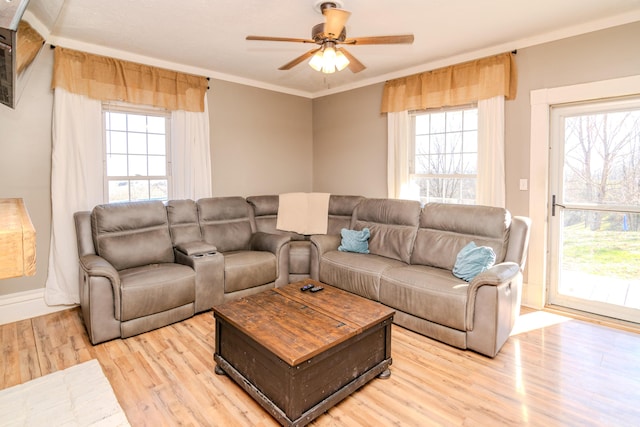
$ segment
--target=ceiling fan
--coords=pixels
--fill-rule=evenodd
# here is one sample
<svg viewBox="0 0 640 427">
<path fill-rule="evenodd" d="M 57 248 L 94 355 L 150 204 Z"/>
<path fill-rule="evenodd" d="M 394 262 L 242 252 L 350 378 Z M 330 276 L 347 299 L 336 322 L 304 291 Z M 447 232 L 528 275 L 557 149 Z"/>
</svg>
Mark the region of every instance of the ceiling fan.
<svg viewBox="0 0 640 427">
<path fill-rule="evenodd" d="M 325 18 L 325 22 L 315 25 L 312 29 L 312 39 L 248 35 L 245 40 L 294 42 L 316 44 L 320 46 L 312 49 L 280 67 L 279 70 L 288 70 L 311 57 L 309 64 L 312 68 L 325 73 L 330 73 L 341 70 L 348 66 L 354 74 L 367 68 L 343 47 L 337 45 L 404 44 L 413 44 L 414 38 L 413 34 L 347 38 L 345 24 L 351 14 L 349 11 L 339 8 L 338 2 L 329 2 L 321 1 L 316 4 Z"/>
</svg>

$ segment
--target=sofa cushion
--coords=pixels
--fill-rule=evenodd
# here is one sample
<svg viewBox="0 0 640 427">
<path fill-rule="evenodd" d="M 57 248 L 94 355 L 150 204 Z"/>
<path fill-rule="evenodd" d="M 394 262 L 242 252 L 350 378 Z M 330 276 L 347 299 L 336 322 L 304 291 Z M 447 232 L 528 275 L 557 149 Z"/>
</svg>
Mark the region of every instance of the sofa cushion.
<svg viewBox="0 0 640 427">
<path fill-rule="evenodd" d="M 369 253 L 368 244 L 368 240 L 370 236 L 370 231 L 367 227 L 361 230 L 350 230 L 343 228 L 341 231 L 341 244 L 338 248 L 339 251 L 348 252 L 353 252 L 367 254 Z"/>
<path fill-rule="evenodd" d="M 256 231 L 252 208 L 243 197 L 217 197 L 200 199 L 197 201 L 199 220 L 203 238 L 206 242 L 214 245 L 221 252 L 244 250 L 249 250 L 251 236 Z"/>
<path fill-rule="evenodd" d="M 324 253 L 320 261 L 319 272 L 319 281 L 348 291 L 379 302 L 379 296 L 380 278 L 383 272 L 388 269 L 394 267 L 406 266 L 406 264 L 400 261 L 380 256 L 369 254 L 362 254 L 334 250 Z"/>
<path fill-rule="evenodd" d="M 420 265 L 412 265 L 407 267 L 387 269 L 382 273 L 380 288 L 380 302 L 391 307 L 435 323 L 460 330 L 466 330 L 465 325 L 468 284 L 452 275 L 451 271 Z"/>
<path fill-rule="evenodd" d="M 416 201 L 392 199 L 363 199 L 354 210 L 350 228 L 360 230 L 366 227 L 370 229 L 369 249 L 370 253 L 409 263 L 420 217 L 420 204 Z"/>
<path fill-rule="evenodd" d="M 256 227 L 257 231 L 275 234 L 280 234 L 289 235 L 292 240 L 309 240 L 306 236 L 295 232 L 279 230 L 277 228 L 277 219 L 279 204 L 279 195 L 265 195 L 263 196 L 253 196 L 247 197 L 247 201 L 253 208 Z"/>
<path fill-rule="evenodd" d="M 471 242 L 458 253 L 454 267 L 452 271 L 455 276 L 469 282 L 477 275 L 494 265 L 496 256 L 492 248 L 485 246 L 478 247 L 475 242 Z"/>
<path fill-rule="evenodd" d="M 118 270 L 142 266 L 149 264 L 174 262 L 173 248 L 170 235 L 166 210 L 164 204 L 159 201 L 146 201 L 98 205 L 92 210 L 91 217 L 93 239 L 96 253 L 107 260 Z"/>
<path fill-rule="evenodd" d="M 350 227 L 352 215 L 355 207 L 365 198 L 361 196 L 343 195 L 335 195 L 331 194 L 329 199 L 328 216 L 328 221 L 327 234 L 331 234 L 335 235 L 340 234 L 341 229 Z"/>
<path fill-rule="evenodd" d="M 273 253 L 264 251 L 233 251 L 224 254 L 225 284 L 225 293 L 229 293 L 251 288 L 276 281 L 277 275 L 276 257 Z"/>
<path fill-rule="evenodd" d="M 171 200 L 167 202 L 166 207 L 171 237 L 174 246 L 202 240 L 202 237 L 198 220 L 197 204 L 193 200 L 187 199 L 183 200 Z"/>
<path fill-rule="evenodd" d="M 509 237 L 509 229 L 511 222 L 511 215 L 506 209 L 494 207 L 433 203 L 429 203 L 421 210 L 420 223 L 411 257 L 411 264 L 418 264 L 442 268 L 451 271 L 455 264 L 457 255 L 463 247 L 473 241 L 478 245 L 491 247 L 496 255 L 496 263 L 502 262 L 505 256 Z"/>
<path fill-rule="evenodd" d="M 178 264 L 152 264 L 146 266 L 126 269 L 119 272 L 121 281 L 121 304 L 120 321 L 126 321 L 165 311 L 191 303 L 195 302 L 195 272 L 192 268 Z"/>
</svg>

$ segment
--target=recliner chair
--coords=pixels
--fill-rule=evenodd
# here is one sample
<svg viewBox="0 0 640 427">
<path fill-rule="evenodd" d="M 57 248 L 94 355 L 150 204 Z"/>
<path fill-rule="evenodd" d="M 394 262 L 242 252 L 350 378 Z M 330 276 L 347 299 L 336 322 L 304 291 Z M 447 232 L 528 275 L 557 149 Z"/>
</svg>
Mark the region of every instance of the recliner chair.
<svg viewBox="0 0 640 427">
<path fill-rule="evenodd" d="M 90 340 L 94 344 L 120 337 L 125 338 L 183 320 L 194 315 L 197 306 L 201 309 L 208 309 L 214 306 L 210 294 L 201 288 L 212 280 L 202 277 L 197 281 L 193 264 L 198 254 L 176 258 L 170 235 L 166 209 L 163 203 L 158 201 L 98 205 L 90 212 L 77 212 L 74 217 L 76 227 L 80 268 L 80 300 L 84 320 Z M 206 249 L 212 252 L 210 244 Z M 211 260 L 216 259 L 211 252 Z"/>
<path fill-rule="evenodd" d="M 224 302 L 275 287 L 289 284 L 289 248 L 290 236 L 261 232 L 256 230 L 254 212 L 250 204 L 242 197 L 229 197 L 219 197 L 205 198 L 197 200 L 198 217 L 203 240 L 217 248 L 224 258 L 224 293 L 221 301 L 216 296 L 216 302 Z"/>
</svg>

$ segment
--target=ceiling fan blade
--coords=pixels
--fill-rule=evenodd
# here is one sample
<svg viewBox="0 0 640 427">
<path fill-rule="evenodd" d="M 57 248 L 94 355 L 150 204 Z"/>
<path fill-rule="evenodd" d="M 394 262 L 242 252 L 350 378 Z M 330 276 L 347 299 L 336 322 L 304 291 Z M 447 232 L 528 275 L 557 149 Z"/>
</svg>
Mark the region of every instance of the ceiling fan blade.
<svg viewBox="0 0 640 427">
<path fill-rule="evenodd" d="M 313 49 L 296 58 L 284 65 L 280 67 L 279 66 L 279 70 L 288 70 L 299 64 L 308 58 L 309 58 L 315 54 L 315 53 L 321 49 L 322 48 L 316 48 L 318 49 Z"/>
<path fill-rule="evenodd" d="M 325 22 L 324 33 L 331 34 L 333 38 L 338 38 L 344 28 L 347 21 L 351 14 L 351 12 L 342 9 L 334 8 L 323 8 L 323 14 L 325 17 Z"/>
<path fill-rule="evenodd" d="M 353 73 L 357 73 L 365 69 L 366 67 L 357 59 L 349 52 L 344 48 L 337 48 L 338 51 L 342 52 L 349 61 L 348 67 Z"/>
<path fill-rule="evenodd" d="M 384 44 L 410 44 L 414 42 L 414 37 L 411 33 L 407 35 L 376 36 L 370 37 L 362 37 L 347 39 L 340 43 L 344 44 L 359 45 Z"/>
<path fill-rule="evenodd" d="M 261 36 L 250 35 L 246 37 L 246 40 L 267 41 L 290 42 L 313 43 L 316 41 L 310 39 L 294 38 L 283 37 L 279 37 Z"/>
</svg>

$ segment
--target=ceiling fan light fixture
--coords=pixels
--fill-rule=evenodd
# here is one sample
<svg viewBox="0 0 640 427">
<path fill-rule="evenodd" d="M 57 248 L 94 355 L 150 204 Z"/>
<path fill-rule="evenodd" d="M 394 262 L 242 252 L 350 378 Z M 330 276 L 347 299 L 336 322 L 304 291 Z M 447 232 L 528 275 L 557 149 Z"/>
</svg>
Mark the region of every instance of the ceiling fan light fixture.
<svg viewBox="0 0 640 427">
<path fill-rule="evenodd" d="M 336 54 L 334 46 L 326 46 L 323 53 L 323 63 L 322 72 L 327 74 L 334 73 L 336 70 L 335 61 L 336 63 Z"/>
<path fill-rule="evenodd" d="M 338 71 L 342 71 L 344 69 L 348 66 L 350 62 L 348 58 L 340 51 L 337 51 L 336 56 L 335 66 Z"/>
<path fill-rule="evenodd" d="M 323 65 L 323 54 L 322 49 L 314 54 L 309 62 L 309 64 L 314 70 L 318 71 L 322 71 Z"/>
<path fill-rule="evenodd" d="M 322 49 L 314 54 L 309 62 L 309 64 L 314 70 L 322 72 L 326 74 L 330 74 L 336 71 L 342 71 L 349 63 L 348 58 L 340 51 L 336 51 L 334 43 L 328 42 Z"/>
</svg>

